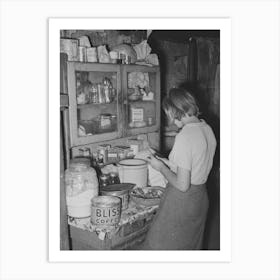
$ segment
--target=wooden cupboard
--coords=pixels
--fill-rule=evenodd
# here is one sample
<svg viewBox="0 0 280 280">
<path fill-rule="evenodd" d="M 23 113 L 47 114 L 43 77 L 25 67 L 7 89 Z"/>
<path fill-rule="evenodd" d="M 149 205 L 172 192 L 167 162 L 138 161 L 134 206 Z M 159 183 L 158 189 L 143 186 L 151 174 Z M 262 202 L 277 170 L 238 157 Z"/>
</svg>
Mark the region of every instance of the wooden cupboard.
<svg viewBox="0 0 280 280">
<path fill-rule="evenodd" d="M 91 63 L 67 62 L 67 71 L 69 102 L 69 118 L 70 146 L 73 147 L 106 141 L 146 133 L 158 131 L 160 127 L 160 74 L 159 67 L 154 67 L 138 65 L 129 65 L 109 64 Z M 108 96 L 108 90 L 104 81 L 108 82 L 111 91 Z"/>
</svg>

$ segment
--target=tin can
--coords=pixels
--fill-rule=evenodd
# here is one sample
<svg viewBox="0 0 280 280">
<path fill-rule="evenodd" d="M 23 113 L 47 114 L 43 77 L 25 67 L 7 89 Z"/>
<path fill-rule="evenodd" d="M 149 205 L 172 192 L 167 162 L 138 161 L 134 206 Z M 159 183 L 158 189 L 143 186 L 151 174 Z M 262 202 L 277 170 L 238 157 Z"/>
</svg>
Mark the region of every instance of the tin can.
<svg viewBox="0 0 280 280">
<path fill-rule="evenodd" d="M 115 226 L 119 223 L 121 215 L 121 199 L 118 197 L 105 195 L 107 196 L 100 196 L 92 198 L 91 203 L 92 203 L 91 208 L 91 221 L 94 225 L 99 226 L 107 227 L 110 226 Z"/>
<path fill-rule="evenodd" d="M 124 210 L 128 208 L 129 198 L 129 190 L 127 189 L 121 189 L 122 185 L 120 184 L 116 184 L 118 185 L 112 185 L 105 188 L 101 191 L 101 195 L 113 196 L 119 197 L 121 200 L 121 209 Z"/>
</svg>

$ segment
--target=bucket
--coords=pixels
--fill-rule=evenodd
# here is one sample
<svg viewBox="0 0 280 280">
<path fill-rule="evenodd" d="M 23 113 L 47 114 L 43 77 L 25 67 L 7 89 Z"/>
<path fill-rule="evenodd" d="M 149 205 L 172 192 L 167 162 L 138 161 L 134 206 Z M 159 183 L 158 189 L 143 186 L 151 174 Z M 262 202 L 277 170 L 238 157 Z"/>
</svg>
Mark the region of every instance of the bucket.
<svg viewBox="0 0 280 280">
<path fill-rule="evenodd" d="M 148 167 L 146 161 L 145 161 L 141 159 L 127 159 L 119 161 L 118 166 L 117 164 L 118 168 L 119 176 L 121 183 L 132 183 L 134 184 L 138 187 L 146 187 L 147 185 L 148 173 Z"/>
<path fill-rule="evenodd" d="M 101 189 L 101 195 L 117 196 L 118 197 L 121 199 L 121 209 L 124 210 L 128 208 L 129 198 L 130 190 L 136 185 L 134 184 L 129 184 L 131 183 L 125 184 L 115 184 L 106 186 Z"/>
<path fill-rule="evenodd" d="M 114 226 L 118 224 L 120 220 L 121 210 L 121 200 L 119 197 L 111 196 L 100 196 L 92 198 L 91 203 L 92 201 L 91 212 L 91 221 L 94 225 L 107 227 L 105 226 Z"/>
</svg>

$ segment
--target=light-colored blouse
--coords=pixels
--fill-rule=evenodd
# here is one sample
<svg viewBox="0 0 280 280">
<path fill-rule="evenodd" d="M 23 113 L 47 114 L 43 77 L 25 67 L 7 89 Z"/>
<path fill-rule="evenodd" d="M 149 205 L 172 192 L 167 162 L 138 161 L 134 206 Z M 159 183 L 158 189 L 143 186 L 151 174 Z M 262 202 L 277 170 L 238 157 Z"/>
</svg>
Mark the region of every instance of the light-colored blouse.
<svg viewBox="0 0 280 280">
<path fill-rule="evenodd" d="M 216 139 L 212 130 L 210 126 L 202 119 L 199 123 L 192 123 L 186 124 L 176 136 L 175 139 L 174 145 L 169 155 L 170 167 L 173 172 L 177 173 L 177 168 L 180 167 L 187 170 L 191 171 L 191 184 L 195 185 L 204 184 L 207 180 L 209 174 L 213 164 L 213 160 L 217 144 Z"/>
</svg>

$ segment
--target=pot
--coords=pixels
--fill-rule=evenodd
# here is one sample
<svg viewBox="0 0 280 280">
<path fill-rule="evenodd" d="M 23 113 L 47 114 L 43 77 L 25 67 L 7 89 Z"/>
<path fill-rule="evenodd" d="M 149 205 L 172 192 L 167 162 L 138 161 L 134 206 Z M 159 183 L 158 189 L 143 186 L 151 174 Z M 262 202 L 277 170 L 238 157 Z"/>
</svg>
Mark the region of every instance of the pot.
<svg viewBox="0 0 280 280">
<path fill-rule="evenodd" d="M 130 183 L 134 184 L 138 187 L 146 187 L 147 185 L 148 173 L 148 166 L 146 161 L 141 159 L 124 159 L 126 160 L 122 160 L 117 164 L 119 176 L 121 183 Z"/>
<path fill-rule="evenodd" d="M 130 190 L 135 186 L 135 184 L 125 183 L 121 184 L 117 184 L 109 185 L 105 187 L 102 188 L 100 192 L 101 192 L 101 196 L 102 195 L 116 196 L 120 198 L 122 203 L 121 206 L 123 207 L 120 209 L 124 210 L 128 208 Z"/>
</svg>

